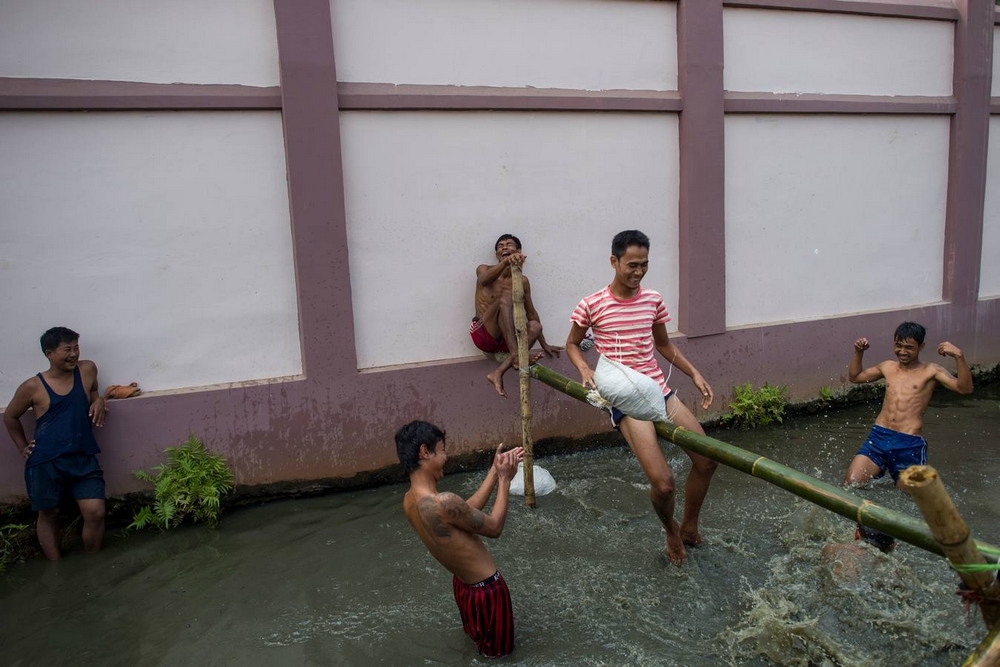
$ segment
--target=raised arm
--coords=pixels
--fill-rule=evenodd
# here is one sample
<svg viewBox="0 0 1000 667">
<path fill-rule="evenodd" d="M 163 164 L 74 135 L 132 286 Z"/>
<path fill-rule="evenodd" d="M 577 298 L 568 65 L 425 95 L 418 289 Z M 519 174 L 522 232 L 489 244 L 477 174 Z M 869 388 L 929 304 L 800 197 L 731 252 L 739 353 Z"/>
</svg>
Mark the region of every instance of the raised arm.
<svg viewBox="0 0 1000 667">
<path fill-rule="evenodd" d="M 970 369 L 961 350 L 947 341 L 938 345 L 938 353 L 943 356 L 949 356 L 955 359 L 958 378 L 953 377 L 944 367 L 938 366 L 935 373 L 935 378 L 942 386 L 961 394 L 971 394 L 973 390 L 973 381 Z"/>
<path fill-rule="evenodd" d="M 853 383 L 860 384 L 872 382 L 882 378 L 884 373 L 878 365 L 862 370 L 863 366 L 863 355 L 865 350 L 869 349 L 870 345 L 867 338 L 861 337 L 854 342 L 854 351 L 849 366 L 849 380 Z"/>
<path fill-rule="evenodd" d="M 495 482 L 488 487 L 485 482 L 469 501 L 463 501 L 457 495 L 447 494 L 444 508 L 448 521 L 458 529 L 492 538 L 498 537 L 502 534 L 508 509 L 510 483 L 517 469 L 518 462 L 523 459 L 523 449 L 518 447 L 507 452 L 500 452 L 499 448 L 487 479 L 494 475 Z M 486 486 L 486 499 L 495 483 L 497 490 L 497 495 L 490 513 L 486 514 L 478 507 L 474 506 L 472 502 Z"/>
<path fill-rule="evenodd" d="M 694 366 L 672 342 L 669 337 L 665 324 L 653 324 L 652 330 L 654 343 L 658 352 L 671 364 L 690 377 L 701 395 L 701 405 L 702 409 L 708 409 L 714 399 L 714 393 L 711 387 Z"/>
<path fill-rule="evenodd" d="M 14 396 L 8 404 L 4 411 L 4 425 L 10 437 L 23 457 L 27 460 L 33 445 L 28 441 L 20 419 L 32 405 L 33 383 L 38 381 L 33 378 L 22 383 L 16 391 Z"/>
<path fill-rule="evenodd" d="M 581 382 L 585 388 L 592 388 L 596 389 L 596 384 L 593 379 L 594 372 L 587 363 L 580 345 L 588 329 L 581 326 L 575 322 L 573 322 L 567 338 L 565 348 L 569 359 L 581 374 Z"/>
<path fill-rule="evenodd" d="M 525 256 L 518 251 L 502 258 L 496 265 L 479 265 L 476 270 L 478 287 L 484 287 L 490 285 L 507 272 L 508 272 L 511 265 L 522 266 L 525 260 Z"/>
</svg>

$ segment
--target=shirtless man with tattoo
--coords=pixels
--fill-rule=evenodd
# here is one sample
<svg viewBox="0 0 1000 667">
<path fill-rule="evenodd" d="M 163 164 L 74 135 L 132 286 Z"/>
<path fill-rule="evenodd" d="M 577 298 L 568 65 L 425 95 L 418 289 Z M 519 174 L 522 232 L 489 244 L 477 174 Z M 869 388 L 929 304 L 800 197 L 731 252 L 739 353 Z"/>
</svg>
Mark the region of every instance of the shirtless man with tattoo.
<svg viewBox="0 0 1000 667">
<path fill-rule="evenodd" d="M 511 266 L 522 267 L 526 258 L 521 251 L 521 242 L 515 235 L 503 234 L 495 243 L 496 265 L 479 265 L 476 270 L 475 315 L 470 326 L 470 335 L 477 348 L 486 353 L 506 352 L 511 354 L 493 371 L 487 375 L 487 379 L 501 397 L 506 397 L 503 382 L 503 374 L 514 364 L 517 348 L 513 309 Z M 543 351 L 532 354 L 531 363 L 537 361 L 542 355 L 558 357 L 563 347 L 550 345 L 545 341 L 539 316 L 532 302 L 529 279 L 524 275 L 523 280 L 525 309 L 527 320 L 527 345 L 529 350 L 537 340 Z"/>
<path fill-rule="evenodd" d="M 502 444 L 497 447 L 492 465 L 479 489 L 467 501 L 452 492 L 438 492 L 437 483 L 443 476 L 447 457 L 444 431 L 425 421 L 414 421 L 400 428 L 395 437 L 398 457 L 409 477 L 411 487 L 404 497 L 403 508 L 408 520 L 433 557 L 453 574 L 453 590 L 465 631 L 475 642 L 481 654 L 488 657 L 499 657 L 512 653 L 514 642 L 514 625 L 510 596 L 506 583 L 480 536 L 498 538 L 502 533 L 507 515 L 510 483 L 525 452 L 520 446 L 503 453 Z M 495 486 L 497 493 L 491 512 L 487 515 L 483 510 Z"/>
</svg>

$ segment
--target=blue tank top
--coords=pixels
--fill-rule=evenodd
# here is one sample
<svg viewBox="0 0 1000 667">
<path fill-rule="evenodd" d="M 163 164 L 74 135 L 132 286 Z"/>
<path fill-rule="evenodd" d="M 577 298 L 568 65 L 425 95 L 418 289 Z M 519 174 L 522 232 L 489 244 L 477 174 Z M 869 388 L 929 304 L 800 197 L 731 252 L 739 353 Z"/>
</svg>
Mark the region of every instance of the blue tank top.
<svg viewBox="0 0 1000 667">
<path fill-rule="evenodd" d="M 89 414 L 90 401 L 84 387 L 78 366 L 74 371 L 74 380 L 72 388 L 68 394 L 64 395 L 55 394 L 40 372 L 38 376 L 48 394 L 50 403 L 48 410 L 37 420 L 34 436 L 35 446 L 25 465 L 29 467 L 49 461 L 65 454 L 78 453 L 95 454 L 100 451 L 92 430 L 92 426 Z"/>
</svg>

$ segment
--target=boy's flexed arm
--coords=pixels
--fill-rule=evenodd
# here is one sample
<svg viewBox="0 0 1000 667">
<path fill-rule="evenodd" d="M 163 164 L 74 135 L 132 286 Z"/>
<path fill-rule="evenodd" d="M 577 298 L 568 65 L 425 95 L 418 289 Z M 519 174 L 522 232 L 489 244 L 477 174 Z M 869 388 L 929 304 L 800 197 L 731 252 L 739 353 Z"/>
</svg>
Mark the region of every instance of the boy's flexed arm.
<svg viewBox="0 0 1000 667">
<path fill-rule="evenodd" d="M 652 331 L 654 343 L 657 350 L 665 359 L 681 371 L 690 377 L 701 395 L 701 405 L 702 409 L 708 409 L 714 399 L 714 393 L 711 387 L 694 366 L 686 358 L 680 350 L 670 340 L 665 324 L 660 323 L 652 325 Z"/>
<path fill-rule="evenodd" d="M 958 378 L 953 377 L 945 368 L 938 367 L 935 378 L 942 386 L 961 394 L 971 394 L 973 390 L 973 381 L 970 369 L 961 350 L 949 342 L 945 341 L 938 345 L 938 353 L 943 356 L 949 356 L 955 359 Z"/>
<path fill-rule="evenodd" d="M 849 378 L 850 382 L 858 384 L 872 382 L 882 378 L 883 374 L 880 367 L 876 366 L 862 370 L 863 364 L 863 353 L 870 347 L 869 340 L 863 337 L 858 339 L 854 343 L 854 351 L 849 366 Z"/>
</svg>

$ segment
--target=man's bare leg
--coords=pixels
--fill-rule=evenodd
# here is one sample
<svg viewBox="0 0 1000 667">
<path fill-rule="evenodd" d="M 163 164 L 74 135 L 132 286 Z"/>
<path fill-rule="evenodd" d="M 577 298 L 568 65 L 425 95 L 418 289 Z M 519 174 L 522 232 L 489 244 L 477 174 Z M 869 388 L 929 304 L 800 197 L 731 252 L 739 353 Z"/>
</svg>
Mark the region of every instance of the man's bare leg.
<svg viewBox="0 0 1000 667">
<path fill-rule="evenodd" d="M 104 533 L 105 513 L 105 500 L 97 498 L 95 499 L 81 499 L 77 501 L 83 520 L 82 539 L 86 553 L 95 553 L 100 550 Z"/>
<path fill-rule="evenodd" d="M 503 303 L 509 303 L 509 299 L 503 297 L 494 302 L 500 306 L 497 312 L 497 322 L 501 323 L 509 319 L 511 330 L 511 337 L 507 338 L 506 328 L 502 326 L 504 340 L 509 350 L 513 350 L 503 362 L 493 371 L 487 375 L 487 380 L 492 383 L 499 396 L 507 397 L 503 383 L 503 377 L 507 370 L 512 367 L 517 368 L 517 348 L 516 333 L 514 333 L 512 310 L 509 318 L 504 317 L 505 308 Z M 541 334 L 542 328 L 538 321 L 532 320 L 527 323 L 527 346 L 530 350 Z M 543 356 L 543 352 L 536 352 L 529 355 L 529 363 L 535 363 Z"/>
<path fill-rule="evenodd" d="M 650 496 L 652 504 L 666 531 L 666 556 L 674 565 L 684 565 L 688 560 L 679 525 L 673 517 L 675 501 L 675 478 L 660 448 L 653 423 L 623 417 L 620 428 L 650 482 Z"/>
<path fill-rule="evenodd" d="M 692 468 L 688 475 L 685 487 L 684 513 L 680 529 L 684 544 L 692 546 L 701 545 L 704 541 L 698 529 L 700 512 L 708 491 L 711 479 L 718 466 L 716 462 L 696 453 L 686 452 L 692 462 Z M 694 433 L 705 435 L 704 429 L 686 406 L 674 395 L 667 401 L 667 411 L 674 423 Z"/>
<path fill-rule="evenodd" d="M 36 531 L 39 543 L 45 556 L 50 560 L 57 560 L 61 557 L 59 546 L 60 541 L 59 537 L 58 514 L 58 509 L 44 510 L 39 511 L 36 523 Z"/>
<path fill-rule="evenodd" d="M 856 455 L 852 461 L 845 475 L 843 485 L 847 487 L 857 487 L 865 485 L 876 475 L 882 470 L 876 463 L 866 456 L 860 455 Z"/>
</svg>

